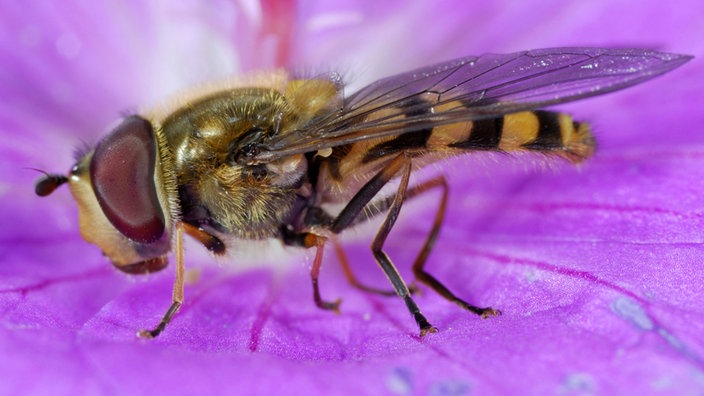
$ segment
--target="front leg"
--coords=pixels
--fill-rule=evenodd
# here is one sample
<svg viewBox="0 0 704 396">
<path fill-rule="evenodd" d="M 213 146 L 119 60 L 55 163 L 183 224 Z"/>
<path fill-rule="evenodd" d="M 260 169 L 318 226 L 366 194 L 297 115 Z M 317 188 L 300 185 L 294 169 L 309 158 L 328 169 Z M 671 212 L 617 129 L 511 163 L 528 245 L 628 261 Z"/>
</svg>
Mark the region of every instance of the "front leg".
<svg viewBox="0 0 704 396">
<path fill-rule="evenodd" d="M 184 276 L 185 272 L 183 250 L 183 237 L 184 223 L 178 223 L 176 226 L 176 276 L 174 282 L 172 296 L 172 303 L 156 327 L 150 330 L 144 329 L 137 332 L 137 336 L 141 338 L 151 339 L 156 337 L 163 332 L 165 328 L 180 308 L 184 300 Z"/>
</svg>

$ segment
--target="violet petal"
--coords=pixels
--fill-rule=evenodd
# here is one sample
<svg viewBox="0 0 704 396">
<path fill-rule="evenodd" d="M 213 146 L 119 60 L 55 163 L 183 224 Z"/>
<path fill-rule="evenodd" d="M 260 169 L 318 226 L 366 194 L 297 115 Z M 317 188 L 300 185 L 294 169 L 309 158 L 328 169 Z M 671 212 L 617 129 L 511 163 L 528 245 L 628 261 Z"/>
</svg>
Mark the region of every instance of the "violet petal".
<svg viewBox="0 0 704 396">
<path fill-rule="evenodd" d="M 193 3 L 188 1 L 114 4 L 71 2 L 4 5 L 0 23 L 0 98 L 0 202 L 4 226 L 0 230 L 0 394 L 340 394 L 671 394 L 704 393 L 702 198 L 704 171 L 704 79 L 703 2 L 687 0 L 675 6 L 661 2 L 588 2 L 577 4 L 557 1 L 319 2 Z M 45 199 L 32 196 L 33 167 L 64 173 L 71 165 L 71 149 L 82 140 L 94 144 L 121 112 L 129 112 L 191 84 L 244 71 L 282 66 L 340 69 L 353 87 L 418 66 L 465 55 L 567 45 L 640 46 L 691 54 L 699 58 L 670 74 L 627 91 L 560 107 L 593 124 L 600 148 L 595 158 L 578 169 L 534 156 L 473 155 L 432 168 L 446 173 L 452 185 L 448 219 L 427 267 L 461 297 L 503 310 L 502 317 L 480 320 L 425 290 L 416 300 L 440 332 L 422 339 L 400 300 L 367 295 L 349 287 L 330 249 L 321 277 L 323 296 L 344 298 L 340 316 L 318 310 L 312 302 L 306 259 L 301 254 L 269 260 L 291 269 L 247 269 L 234 274 L 209 265 L 213 260 L 192 244 L 187 265 L 202 272 L 200 280 L 187 286 L 185 305 L 161 337 L 148 342 L 134 338 L 136 329 L 154 325 L 168 306 L 173 276 L 169 271 L 138 279 L 115 272 L 97 250 L 80 239 L 74 203 L 64 188 Z M 406 279 L 411 279 L 408 266 L 425 235 L 436 200 L 429 197 L 407 205 L 387 249 Z M 350 232 L 344 245 L 360 278 L 374 285 L 386 285 L 367 248 L 374 228 Z"/>
</svg>

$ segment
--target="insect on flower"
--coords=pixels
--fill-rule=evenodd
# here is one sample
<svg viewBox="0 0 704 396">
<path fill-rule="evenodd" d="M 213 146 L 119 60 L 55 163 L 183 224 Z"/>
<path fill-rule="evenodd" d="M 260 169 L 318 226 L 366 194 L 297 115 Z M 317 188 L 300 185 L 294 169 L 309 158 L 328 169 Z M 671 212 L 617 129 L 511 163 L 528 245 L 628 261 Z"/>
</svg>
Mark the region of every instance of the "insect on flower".
<svg viewBox="0 0 704 396">
<path fill-rule="evenodd" d="M 225 254 L 228 240 L 278 239 L 287 245 L 316 249 L 311 274 L 315 303 L 322 309 L 337 310 L 340 302 L 323 300 L 317 283 L 325 244 L 332 236 L 378 215 L 386 215 L 370 247 L 376 260 L 392 285 L 392 290 L 377 289 L 358 283 L 339 248 L 342 264 L 351 284 L 366 291 L 401 297 L 417 324 L 421 335 L 437 331 L 424 316 L 383 247 L 405 200 L 437 188 L 442 194 L 431 230 L 412 267 L 414 277 L 457 305 L 484 318 L 500 314 L 497 309 L 477 307 L 461 299 L 423 269 L 445 215 L 448 185 L 441 176 L 409 186 L 410 172 L 435 161 L 476 151 L 536 151 L 577 163 L 589 157 L 596 146 L 588 124 L 574 121 L 566 114 L 538 109 L 547 106 L 602 94 L 634 85 L 673 70 L 693 57 L 638 49 L 556 48 L 457 59 L 379 80 L 345 98 L 338 75 L 299 79 L 281 71 L 195 91 L 161 107 L 125 118 L 91 151 L 80 156 L 67 175 L 48 174 L 36 183 L 36 194 L 45 196 L 67 182 L 79 208 L 81 234 L 86 241 L 97 245 L 119 270 L 136 274 L 156 271 L 166 267 L 168 253 L 175 249 L 176 271 L 172 304 L 154 330 L 141 330 L 139 336 L 154 337 L 163 331 L 183 302 L 184 277 L 183 232 L 194 238 L 215 254 Z M 380 190 L 392 180 L 398 180 L 398 188 L 388 196 Z M 343 208 L 334 214 L 326 207 L 338 204 Z"/>
</svg>

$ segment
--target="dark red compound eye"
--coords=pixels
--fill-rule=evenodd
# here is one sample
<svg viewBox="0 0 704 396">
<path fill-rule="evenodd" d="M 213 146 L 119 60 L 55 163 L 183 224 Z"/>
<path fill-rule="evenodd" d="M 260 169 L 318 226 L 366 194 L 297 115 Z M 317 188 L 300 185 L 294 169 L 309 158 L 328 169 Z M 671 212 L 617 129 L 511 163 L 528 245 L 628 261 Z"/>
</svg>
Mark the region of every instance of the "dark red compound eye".
<svg viewBox="0 0 704 396">
<path fill-rule="evenodd" d="M 132 116 L 127 118 L 97 145 L 90 164 L 91 182 L 97 199 L 106 217 L 118 231 L 131 240 L 142 243 L 150 243 L 159 240 L 165 232 L 165 223 L 164 214 L 158 199 L 154 178 L 157 152 L 155 136 L 150 122 L 138 116 Z"/>
</svg>

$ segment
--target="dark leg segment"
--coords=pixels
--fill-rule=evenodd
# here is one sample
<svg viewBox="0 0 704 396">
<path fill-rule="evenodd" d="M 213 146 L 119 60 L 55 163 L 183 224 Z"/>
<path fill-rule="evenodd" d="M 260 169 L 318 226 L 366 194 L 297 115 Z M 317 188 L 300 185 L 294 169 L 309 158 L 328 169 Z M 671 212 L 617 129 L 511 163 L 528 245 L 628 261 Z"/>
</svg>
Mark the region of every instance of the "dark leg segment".
<svg viewBox="0 0 704 396">
<path fill-rule="evenodd" d="M 333 223 L 331 229 L 334 233 L 338 233 L 352 224 L 359 214 L 381 189 L 387 183 L 401 171 L 400 183 L 385 219 L 372 243 L 371 248 L 375 258 L 392 284 L 397 295 L 403 299 L 409 311 L 416 321 L 420 329 L 420 337 L 430 332 L 437 332 L 437 329 L 430 324 L 411 297 L 409 289 L 394 265 L 383 250 L 383 246 L 399 215 L 407 191 L 411 170 L 411 159 L 402 154 L 389 163 L 365 185 L 359 191 L 342 211 Z"/>
<path fill-rule="evenodd" d="M 481 316 L 483 318 L 500 315 L 500 311 L 489 307 L 485 308 L 480 308 L 470 304 L 454 295 L 451 291 L 433 276 L 424 270 L 425 263 L 436 241 L 440 229 L 443 222 L 447 204 L 448 190 L 447 182 L 443 176 L 429 181 L 418 186 L 417 192 L 421 193 L 432 188 L 440 187 L 442 190 L 442 197 L 434 219 L 432 227 L 427 238 L 412 267 L 413 273 L 417 280 L 429 286 L 436 292 L 446 299 L 458 305 L 462 308 Z"/>
<path fill-rule="evenodd" d="M 200 243 L 210 251 L 215 254 L 221 255 L 225 253 L 226 248 L 224 243 L 220 239 L 215 236 L 210 234 L 202 228 L 188 223 L 183 222 L 183 231 L 188 235 L 196 240 Z"/>
</svg>

